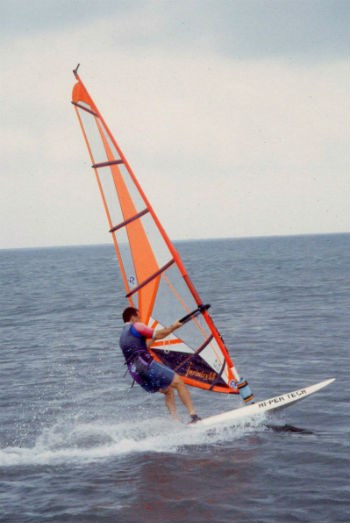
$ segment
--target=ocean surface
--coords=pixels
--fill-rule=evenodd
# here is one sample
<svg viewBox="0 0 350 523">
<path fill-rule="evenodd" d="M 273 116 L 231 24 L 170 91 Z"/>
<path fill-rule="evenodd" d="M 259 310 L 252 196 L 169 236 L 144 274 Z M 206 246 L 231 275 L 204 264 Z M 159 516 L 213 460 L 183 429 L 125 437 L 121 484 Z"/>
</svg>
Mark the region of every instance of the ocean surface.
<svg viewBox="0 0 350 523">
<path fill-rule="evenodd" d="M 204 302 L 212 303 L 211 314 L 223 336 L 241 375 L 248 379 L 257 399 L 264 399 L 333 377 L 337 380 L 327 388 L 272 417 L 244 424 L 206 429 L 169 421 L 161 394 L 149 395 L 130 384 L 117 344 L 121 324 L 120 311 L 127 306 L 112 246 L 9 250 L 0 251 L 0 319 L 1 337 L 0 370 L 0 522 L 5 523 L 71 522 L 76 523 L 202 523 L 206 522 L 255 523 L 335 523 L 350 522 L 349 398 L 349 370 L 350 234 L 177 242 L 177 247 Z M 240 399 L 191 389 L 199 415 L 204 416 L 240 406 Z M 184 421 L 188 417 L 180 406 Z"/>
</svg>

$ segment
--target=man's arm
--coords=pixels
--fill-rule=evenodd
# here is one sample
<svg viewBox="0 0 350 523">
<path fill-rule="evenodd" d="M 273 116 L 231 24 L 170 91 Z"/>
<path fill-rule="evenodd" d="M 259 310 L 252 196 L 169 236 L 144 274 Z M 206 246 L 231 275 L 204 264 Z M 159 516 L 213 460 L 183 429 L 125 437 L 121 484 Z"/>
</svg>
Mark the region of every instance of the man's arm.
<svg viewBox="0 0 350 523">
<path fill-rule="evenodd" d="M 146 342 L 149 347 L 153 342 L 155 340 L 163 339 L 174 331 L 182 326 L 182 322 L 177 321 L 172 325 L 155 331 L 144 324 L 140 322 L 137 322 L 132 325 L 132 329 L 136 331 L 135 334 L 142 336 L 148 340 Z"/>
<path fill-rule="evenodd" d="M 174 324 L 169 327 L 166 327 L 162 329 L 157 330 L 154 334 L 153 337 L 153 339 L 163 339 L 174 331 L 182 326 L 182 323 L 178 321 L 177 320 Z"/>
</svg>

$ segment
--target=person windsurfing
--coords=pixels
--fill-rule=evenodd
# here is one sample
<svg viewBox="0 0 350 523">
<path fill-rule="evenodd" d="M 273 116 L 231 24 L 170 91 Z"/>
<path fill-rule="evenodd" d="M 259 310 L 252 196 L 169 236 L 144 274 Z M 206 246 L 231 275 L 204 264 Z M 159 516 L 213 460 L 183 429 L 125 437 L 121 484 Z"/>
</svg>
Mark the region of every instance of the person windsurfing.
<svg viewBox="0 0 350 523">
<path fill-rule="evenodd" d="M 123 312 L 122 317 L 125 324 L 121 333 L 119 344 L 124 356 L 128 370 L 135 381 L 146 391 L 150 393 L 160 392 L 165 395 L 165 404 L 170 414 L 174 419 L 178 419 L 175 398 L 174 390 L 176 390 L 182 402 L 186 408 L 191 418 L 190 424 L 202 419 L 196 413 L 187 387 L 178 374 L 168 367 L 154 360 L 148 349 L 154 340 L 163 339 L 174 331 L 182 326 L 182 323 L 178 321 L 169 327 L 162 328 L 157 331 L 147 326 L 141 322 L 138 309 L 131 307 L 127 307 Z"/>
</svg>

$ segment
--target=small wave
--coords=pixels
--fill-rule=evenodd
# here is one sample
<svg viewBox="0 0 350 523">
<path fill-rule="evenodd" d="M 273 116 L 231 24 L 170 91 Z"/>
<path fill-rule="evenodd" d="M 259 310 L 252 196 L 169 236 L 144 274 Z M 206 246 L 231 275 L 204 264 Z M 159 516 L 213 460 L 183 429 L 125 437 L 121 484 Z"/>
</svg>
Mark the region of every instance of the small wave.
<svg viewBox="0 0 350 523">
<path fill-rule="evenodd" d="M 85 423 L 78 422 L 58 423 L 44 430 L 37 439 L 33 447 L 8 447 L 0 450 L 0 467 L 4 467 L 74 463 L 90 463 L 132 453 L 153 452 L 160 452 L 175 453 L 192 446 L 213 445 L 227 441 L 234 440 L 264 427 L 261 420 L 250 421 L 240 425 L 211 427 L 199 426 L 189 427 L 180 423 L 161 418 L 154 418 L 143 421 L 106 423 L 96 421 Z"/>
<path fill-rule="evenodd" d="M 266 424 L 266 428 L 267 428 L 275 432 L 286 433 L 294 433 L 308 435 L 315 435 L 313 434 L 315 433 L 308 429 L 303 428 L 288 424 L 279 425 L 275 424 Z"/>
</svg>

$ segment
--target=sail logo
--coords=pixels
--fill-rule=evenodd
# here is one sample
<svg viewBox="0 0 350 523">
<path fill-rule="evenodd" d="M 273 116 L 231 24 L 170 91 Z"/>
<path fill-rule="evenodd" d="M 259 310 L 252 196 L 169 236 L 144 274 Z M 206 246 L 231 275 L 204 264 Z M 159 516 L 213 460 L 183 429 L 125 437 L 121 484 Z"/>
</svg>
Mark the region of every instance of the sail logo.
<svg viewBox="0 0 350 523">
<path fill-rule="evenodd" d="M 194 369 L 193 370 L 192 365 L 191 362 L 186 372 L 186 377 L 193 378 L 195 378 L 210 382 L 214 381 L 216 377 L 216 373 L 214 371 L 210 372 L 203 371 Z"/>
</svg>

